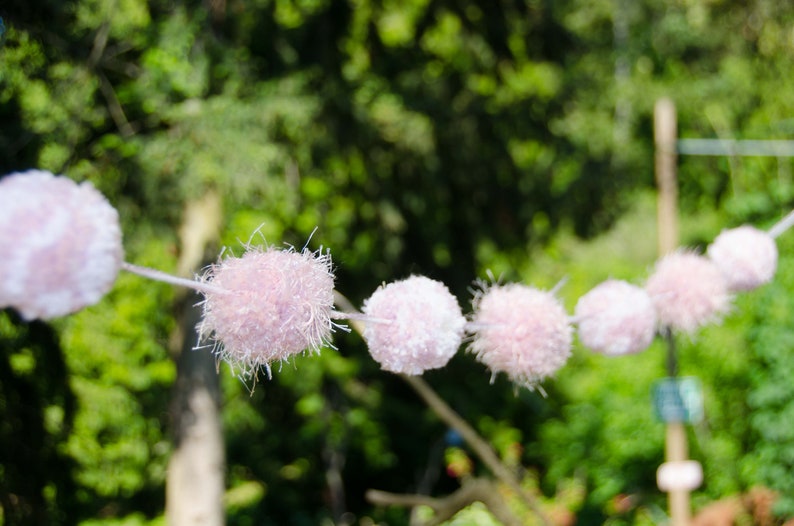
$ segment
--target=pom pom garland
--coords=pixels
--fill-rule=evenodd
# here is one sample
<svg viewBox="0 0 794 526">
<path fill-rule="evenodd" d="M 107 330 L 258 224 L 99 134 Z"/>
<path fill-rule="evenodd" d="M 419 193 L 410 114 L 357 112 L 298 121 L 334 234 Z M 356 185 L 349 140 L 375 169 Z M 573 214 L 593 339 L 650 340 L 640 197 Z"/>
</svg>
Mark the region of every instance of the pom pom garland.
<svg viewBox="0 0 794 526">
<path fill-rule="evenodd" d="M 729 308 L 731 300 L 725 279 L 717 266 L 709 259 L 691 252 L 679 251 L 668 255 L 657 262 L 654 272 L 647 281 L 645 288 L 655 305 L 659 324 L 688 333 L 692 333 L 705 324 L 718 320 Z"/>
<path fill-rule="evenodd" d="M 11 306 L 18 310 L 24 319 L 49 319 L 73 313 L 100 300 L 113 286 L 123 259 L 122 237 L 117 210 L 88 182 L 79 184 L 66 177 L 59 177 L 44 171 L 32 170 L 25 172 L 10 174 L 0 181 L 0 308 Z"/>
<path fill-rule="evenodd" d="M 456 300 L 442 283 L 418 276 L 380 287 L 364 304 L 364 315 L 333 312 L 334 280 L 329 253 L 248 247 L 243 257 L 228 257 L 211 266 L 201 279 L 188 280 L 124 262 L 118 213 L 90 183 L 79 184 L 40 170 L 6 175 L 0 182 L 0 308 L 15 307 L 25 319 L 47 319 L 72 313 L 99 300 L 112 287 L 120 267 L 149 278 L 196 289 L 204 296 L 200 338 L 212 340 L 215 354 L 248 375 L 281 361 L 304 351 L 315 352 L 327 344 L 336 325 L 331 319 L 347 318 L 365 321 L 363 333 L 374 359 L 386 370 L 414 375 L 446 364 L 459 347 L 466 329 L 473 335 L 469 350 L 496 375 L 504 371 L 512 381 L 532 387 L 558 370 L 570 356 L 572 323 L 577 323 L 582 344 L 609 356 L 643 351 L 653 338 L 656 324 L 690 333 L 728 312 L 732 292 L 751 290 L 772 280 L 779 260 L 775 239 L 794 225 L 794 211 L 765 233 L 748 225 L 723 231 L 707 249 L 708 258 L 681 250 L 659 260 L 644 289 L 612 279 L 594 288 L 578 301 L 573 321 L 553 294 L 518 284 L 487 286 L 475 293 L 471 322 L 467 324 Z"/>
<path fill-rule="evenodd" d="M 461 345 L 466 320 L 456 299 L 442 283 L 422 276 L 413 276 L 407 279 L 381 286 L 364 302 L 363 313 L 368 317 L 375 318 L 366 323 L 363 336 L 367 343 L 371 356 L 387 371 L 412 375 L 418 375 L 427 370 L 445 366 Z"/>
<path fill-rule="evenodd" d="M 331 334 L 335 326 L 331 319 L 334 297 L 334 280 L 330 254 L 318 252 L 256 248 L 250 247 L 242 257 L 227 257 L 209 268 L 201 281 L 213 287 L 200 290 L 206 299 L 202 302 L 204 318 L 199 327 L 200 339 L 209 338 L 214 340 L 213 349 L 217 356 L 230 364 L 233 369 L 240 368 L 244 376 L 250 376 L 263 367 L 270 373 L 270 364 L 275 361 L 282 361 L 304 351 L 319 352 L 320 348 L 329 344 Z"/>
<path fill-rule="evenodd" d="M 479 361 L 487 366 L 494 375 L 503 371 L 514 382 L 531 388 L 545 378 L 553 374 L 565 364 L 571 353 L 572 331 L 567 314 L 558 300 L 550 293 L 519 284 L 487 286 L 475 294 L 473 301 L 474 312 L 472 318 L 471 327 L 474 331 L 474 338 L 469 348 Z"/>
<path fill-rule="evenodd" d="M 770 281 L 776 272 L 778 256 L 777 246 L 771 235 L 755 228 L 750 226 L 742 226 L 721 232 L 707 249 L 708 256 L 718 267 L 726 279 L 729 290 L 736 292 L 752 290 Z"/>
<path fill-rule="evenodd" d="M 613 356 L 637 353 L 644 350 L 651 344 L 656 332 L 656 313 L 652 302 L 648 294 L 644 289 L 620 280 L 607 280 L 594 288 L 579 299 L 575 309 L 575 320 L 577 321 L 579 338 L 584 345 L 594 351 Z"/>
</svg>

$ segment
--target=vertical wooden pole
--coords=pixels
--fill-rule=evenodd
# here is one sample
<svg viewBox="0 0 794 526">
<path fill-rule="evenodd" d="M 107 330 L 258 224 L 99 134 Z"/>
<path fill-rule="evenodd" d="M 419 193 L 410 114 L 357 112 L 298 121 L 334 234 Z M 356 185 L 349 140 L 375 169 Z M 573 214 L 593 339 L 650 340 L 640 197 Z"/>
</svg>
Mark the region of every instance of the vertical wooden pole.
<svg viewBox="0 0 794 526">
<path fill-rule="evenodd" d="M 678 196 L 676 171 L 677 159 L 676 145 L 677 137 L 677 122 L 675 104 L 667 98 L 656 101 L 654 112 L 655 160 L 656 180 L 658 191 L 658 249 L 661 257 L 678 248 L 678 231 L 677 200 Z M 670 462 L 687 460 L 688 454 L 686 432 L 684 422 L 671 422 L 666 425 L 666 461 Z M 668 495 L 672 526 L 689 526 L 691 519 L 689 491 L 684 490 L 672 490 Z M 670 351 L 668 358 L 668 367 L 670 376 L 675 376 L 677 372 L 675 350 L 672 333 L 668 330 L 664 332 Z"/>
<path fill-rule="evenodd" d="M 685 426 L 683 422 L 672 422 L 667 424 L 666 429 L 666 461 L 670 462 L 687 460 L 688 454 L 687 442 Z M 688 490 L 671 490 L 668 494 L 668 500 L 672 526 L 689 526 L 691 522 L 690 495 Z"/>
<path fill-rule="evenodd" d="M 677 135 L 677 124 L 676 111 L 673 101 L 664 97 L 656 102 L 654 112 L 655 163 L 656 179 L 658 190 L 658 248 L 660 257 L 676 249 L 678 245 L 678 231 L 677 202 L 678 196 L 676 171 L 677 157 L 676 147 Z"/>
</svg>

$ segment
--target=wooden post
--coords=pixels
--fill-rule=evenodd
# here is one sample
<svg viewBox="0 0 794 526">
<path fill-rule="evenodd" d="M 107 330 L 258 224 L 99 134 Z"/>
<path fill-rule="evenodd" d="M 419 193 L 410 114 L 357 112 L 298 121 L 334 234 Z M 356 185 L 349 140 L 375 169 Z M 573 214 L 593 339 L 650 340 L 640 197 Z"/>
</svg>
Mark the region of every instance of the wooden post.
<svg viewBox="0 0 794 526">
<path fill-rule="evenodd" d="M 664 98 L 657 101 L 654 110 L 655 165 L 658 194 L 658 245 L 659 255 L 663 256 L 675 250 L 678 246 L 677 189 L 677 178 L 676 174 L 677 154 L 676 148 L 677 136 L 677 122 L 675 104 L 669 99 Z M 687 460 L 688 454 L 687 440 L 684 422 L 671 422 L 666 425 L 666 461 L 670 462 Z M 668 493 L 671 522 L 672 526 L 689 526 L 691 520 L 690 497 L 688 490 L 673 490 Z M 673 377 L 678 373 L 672 332 L 668 330 L 663 333 L 667 340 L 669 352 L 668 361 L 668 374 Z"/>
<path fill-rule="evenodd" d="M 676 249 L 678 245 L 678 234 L 677 201 L 678 196 L 676 171 L 677 155 L 676 149 L 677 133 L 677 127 L 676 110 L 673 102 L 669 99 L 664 98 L 657 101 L 654 110 L 655 161 L 656 181 L 658 189 L 658 248 L 660 257 Z"/>
</svg>

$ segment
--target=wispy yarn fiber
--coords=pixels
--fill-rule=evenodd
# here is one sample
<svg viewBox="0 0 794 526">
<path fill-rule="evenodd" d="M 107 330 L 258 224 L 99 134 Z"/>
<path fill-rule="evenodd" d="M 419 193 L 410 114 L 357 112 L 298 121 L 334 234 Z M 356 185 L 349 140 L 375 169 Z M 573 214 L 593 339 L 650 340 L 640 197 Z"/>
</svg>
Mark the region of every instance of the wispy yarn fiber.
<svg viewBox="0 0 794 526">
<path fill-rule="evenodd" d="M 363 335 L 373 359 L 379 363 L 384 370 L 418 376 L 427 370 L 445 366 L 457 351 L 462 341 L 466 320 L 456 299 L 443 283 L 421 276 L 412 276 L 404 280 L 381 286 L 365 301 L 362 311 L 368 318 Z"/>
<path fill-rule="evenodd" d="M 567 313 L 553 294 L 520 284 L 488 286 L 476 293 L 473 299 L 474 308 L 471 325 L 475 335 L 469 348 L 479 361 L 487 366 L 493 374 L 504 373 L 515 383 L 531 387 L 557 371 L 565 364 L 571 353 L 572 331 Z"/>
<path fill-rule="evenodd" d="M 122 237 L 117 210 L 88 182 L 79 184 L 68 178 L 57 176 L 45 171 L 32 170 L 8 175 L 0 180 L 0 307 L 14 307 L 26 319 L 48 319 L 73 313 L 100 300 L 113 286 L 123 259 Z"/>
<path fill-rule="evenodd" d="M 270 373 L 270 364 L 275 361 L 285 360 L 305 350 L 316 352 L 329 343 L 334 325 L 331 318 L 334 300 L 334 279 L 331 260 L 329 253 L 250 247 L 242 257 L 230 256 L 211 266 L 202 278 L 202 282 L 217 290 L 203 291 L 203 319 L 199 327 L 200 338 L 213 340 L 215 353 L 235 368 L 240 368 L 243 375 L 250 376 L 263 367 Z"/>
</svg>

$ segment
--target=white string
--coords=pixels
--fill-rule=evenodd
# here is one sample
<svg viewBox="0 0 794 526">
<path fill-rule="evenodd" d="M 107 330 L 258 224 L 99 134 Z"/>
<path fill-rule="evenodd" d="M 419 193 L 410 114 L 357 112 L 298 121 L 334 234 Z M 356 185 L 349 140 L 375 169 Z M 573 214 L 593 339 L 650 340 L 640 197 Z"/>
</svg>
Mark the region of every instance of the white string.
<svg viewBox="0 0 794 526">
<path fill-rule="evenodd" d="M 204 293 L 228 294 L 229 292 L 224 289 L 205 283 L 194 280 L 179 277 L 157 270 L 133 264 L 126 262 L 122 262 L 121 268 L 127 271 L 150 279 L 188 288 Z"/>
<path fill-rule="evenodd" d="M 769 229 L 768 233 L 773 239 L 778 237 L 794 225 L 794 209 L 785 216 Z"/>
</svg>

